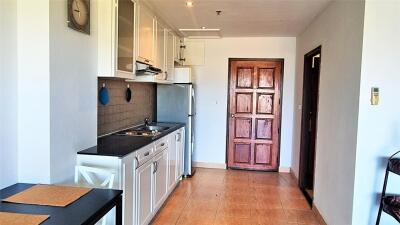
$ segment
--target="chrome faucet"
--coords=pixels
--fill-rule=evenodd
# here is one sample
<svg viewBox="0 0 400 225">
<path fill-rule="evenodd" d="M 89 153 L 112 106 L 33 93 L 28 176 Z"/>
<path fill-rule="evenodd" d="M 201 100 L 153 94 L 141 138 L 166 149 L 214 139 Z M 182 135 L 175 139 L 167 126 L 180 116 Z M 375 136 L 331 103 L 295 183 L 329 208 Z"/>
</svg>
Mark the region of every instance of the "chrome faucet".
<svg viewBox="0 0 400 225">
<path fill-rule="evenodd" d="M 144 124 L 146 127 L 149 126 L 150 122 L 150 118 L 148 117 L 147 116 L 144 120 Z"/>
</svg>

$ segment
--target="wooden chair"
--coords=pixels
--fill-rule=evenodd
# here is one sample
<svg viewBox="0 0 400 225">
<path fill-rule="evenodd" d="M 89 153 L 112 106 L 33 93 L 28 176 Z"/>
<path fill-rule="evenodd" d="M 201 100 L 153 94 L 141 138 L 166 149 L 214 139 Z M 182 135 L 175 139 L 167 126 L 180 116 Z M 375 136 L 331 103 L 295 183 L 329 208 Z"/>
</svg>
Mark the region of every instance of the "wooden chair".
<svg viewBox="0 0 400 225">
<path fill-rule="evenodd" d="M 390 172 L 400 176 L 400 158 L 395 158 L 395 157 L 400 151 L 398 151 L 389 158 L 387 165 L 384 181 L 383 187 L 378 214 L 376 222 L 376 225 L 379 225 L 381 217 L 382 211 L 388 214 L 398 221 L 400 224 L 400 195 L 387 195 L 386 192 L 387 184 L 389 175 L 389 171 Z"/>
</svg>

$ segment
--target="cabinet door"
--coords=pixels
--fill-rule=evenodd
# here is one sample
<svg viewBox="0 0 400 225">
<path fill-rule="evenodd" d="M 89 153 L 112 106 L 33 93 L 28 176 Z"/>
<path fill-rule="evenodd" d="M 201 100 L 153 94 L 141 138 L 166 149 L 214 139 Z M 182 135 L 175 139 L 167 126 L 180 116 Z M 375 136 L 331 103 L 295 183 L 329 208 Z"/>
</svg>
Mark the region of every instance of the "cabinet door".
<svg viewBox="0 0 400 225">
<path fill-rule="evenodd" d="M 184 144 L 185 142 L 184 129 L 180 129 L 177 134 L 176 137 L 176 154 L 177 160 L 176 158 L 177 163 L 175 181 L 179 180 L 183 174 L 184 158 L 183 153 L 184 155 Z"/>
<path fill-rule="evenodd" d="M 155 47 L 154 38 L 154 30 L 155 26 L 154 22 L 155 22 L 153 14 L 151 13 L 149 9 L 148 9 L 142 5 L 140 5 L 139 10 L 139 38 L 138 55 L 138 59 L 139 61 L 153 65 L 154 61 L 154 45 Z"/>
<path fill-rule="evenodd" d="M 156 63 L 155 61 L 156 67 L 157 67 L 163 71 L 157 75 L 156 74 L 156 79 L 158 80 L 162 80 L 162 81 L 166 80 L 165 65 L 165 28 L 162 24 L 157 21 L 156 22 L 156 54 L 155 52 L 156 58 Z"/>
<path fill-rule="evenodd" d="M 168 31 L 166 33 L 166 64 L 167 80 L 172 81 L 174 80 L 174 51 L 175 53 L 174 46 L 175 46 L 174 39 L 174 35 L 172 32 Z"/>
<path fill-rule="evenodd" d="M 174 37 L 175 39 L 175 52 L 174 56 L 175 62 L 179 63 L 180 65 L 181 63 L 180 59 L 182 58 L 181 51 L 182 53 L 182 51 L 181 47 L 182 43 L 181 44 L 182 40 L 180 37 L 176 36 Z"/>
<path fill-rule="evenodd" d="M 135 171 L 134 164 L 134 159 L 133 155 L 129 155 L 129 156 L 123 158 L 122 161 L 122 184 L 124 208 L 123 211 L 123 218 L 124 224 L 129 225 L 133 224 L 134 212 L 134 187 L 135 182 L 134 181 L 134 169 Z M 115 221 L 114 217 L 110 217 L 112 218 L 110 219 Z"/>
<path fill-rule="evenodd" d="M 153 176 L 154 178 L 154 195 L 153 201 L 154 205 L 153 210 L 157 211 L 162 205 L 166 197 L 167 193 L 167 176 L 168 170 L 167 166 L 168 162 L 168 149 L 167 149 L 155 156 L 154 161 L 154 166 L 155 168 Z"/>
<path fill-rule="evenodd" d="M 157 42 L 156 49 L 156 66 L 164 71 L 165 63 L 165 32 L 165 28 L 162 24 L 157 21 L 156 22 L 156 44 Z"/>
<path fill-rule="evenodd" d="M 185 58 L 184 65 L 191 66 L 201 66 L 205 64 L 205 45 L 204 41 L 200 40 L 192 40 L 188 41 L 185 41 L 185 52 L 184 50 Z"/>
<path fill-rule="evenodd" d="M 168 150 L 169 154 L 168 162 L 168 189 L 169 191 L 173 189 L 175 184 L 176 184 L 177 170 L 178 157 L 177 153 L 177 137 L 179 132 L 174 132 L 174 133 L 170 135 L 170 142 Z"/>
<path fill-rule="evenodd" d="M 134 69 L 134 37 L 135 7 L 135 3 L 130 0 L 118 0 L 118 15 L 117 38 L 118 42 L 117 57 L 117 70 L 124 72 L 133 73 Z"/>
<path fill-rule="evenodd" d="M 176 179 L 179 180 L 183 174 L 184 172 L 184 161 L 185 143 L 185 128 L 181 128 L 179 131 L 180 135 L 180 138 L 177 139 L 177 161 L 177 175 Z"/>
<path fill-rule="evenodd" d="M 137 211 L 136 217 L 138 225 L 147 225 L 152 218 L 153 207 L 152 206 L 152 192 L 153 186 L 152 181 L 153 165 L 153 161 L 150 161 L 140 167 L 136 171 L 136 213 Z"/>
<path fill-rule="evenodd" d="M 135 3 L 130 0 L 103 0 L 97 2 L 97 9 L 99 17 L 98 16 L 97 31 L 97 72 L 99 77 L 116 77 L 128 79 L 132 79 L 136 76 L 131 72 L 135 70 L 133 60 L 134 62 L 134 46 L 136 41 L 134 33 L 135 29 Z"/>
</svg>

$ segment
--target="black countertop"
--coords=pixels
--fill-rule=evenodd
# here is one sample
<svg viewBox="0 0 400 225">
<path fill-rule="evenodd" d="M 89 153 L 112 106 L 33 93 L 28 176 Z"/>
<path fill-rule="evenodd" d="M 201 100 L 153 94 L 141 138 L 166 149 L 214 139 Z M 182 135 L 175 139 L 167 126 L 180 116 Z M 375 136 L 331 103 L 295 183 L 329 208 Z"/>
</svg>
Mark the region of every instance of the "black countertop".
<svg viewBox="0 0 400 225">
<path fill-rule="evenodd" d="M 185 124 L 177 123 L 155 123 L 158 125 L 169 127 L 169 129 L 165 130 L 161 134 L 154 137 L 130 136 L 122 136 L 113 134 L 98 138 L 97 146 L 92 147 L 81 151 L 77 154 L 93 155 L 112 156 L 121 158 L 161 138 L 185 126 Z"/>
</svg>

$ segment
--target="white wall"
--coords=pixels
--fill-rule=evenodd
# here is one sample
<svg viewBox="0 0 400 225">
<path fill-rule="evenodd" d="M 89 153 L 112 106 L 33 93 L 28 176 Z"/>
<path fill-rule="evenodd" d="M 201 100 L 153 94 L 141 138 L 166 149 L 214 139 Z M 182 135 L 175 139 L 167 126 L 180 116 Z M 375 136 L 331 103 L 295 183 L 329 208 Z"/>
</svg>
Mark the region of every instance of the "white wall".
<svg viewBox="0 0 400 225">
<path fill-rule="evenodd" d="M 17 182 L 18 177 L 17 156 L 17 53 L 16 49 L 17 47 L 16 38 L 17 32 L 16 28 L 17 22 L 17 3 L 13 0 L 5 0 L 0 2 L 0 34 L 0 61 L 0 97 L 1 101 L 0 114 L 0 189 Z"/>
<path fill-rule="evenodd" d="M 18 72 L 18 173 L 20 182 L 30 182 L 35 183 L 39 182 L 46 183 L 50 182 L 50 90 L 49 49 L 49 0 L 17 0 L 17 42 L 18 56 L 17 60 Z"/>
<path fill-rule="evenodd" d="M 309 26 L 297 39 L 296 93 L 296 103 L 299 107 L 302 103 L 302 88 L 304 55 L 322 44 L 322 57 L 320 77 L 319 110 L 317 132 L 314 198 L 314 202 L 328 225 L 350 225 L 352 218 L 352 204 L 355 163 L 359 86 L 360 80 L 364 9 L 364 3 L 360 1 L 333 1 Z M 292 167 L 298 177 L 299 165 L 301 110 L 296 106 L 295 127 Z"/>
<path fill-rule="evenodd" d="M 92 32 L 90 36 L 75 31 L 67 27 L 66 20 L 66 0 L 49 1 L 45 0 L 32 1 L 28 0 L 7 1 L 1 1 L 1 33 L 6 35 L 1 35 L 1 81 L 0 85 L 2 104 L 3 108 L 0 112 L 0 151 L 0 187 L 4 187 L 16 182 L 49 183 L 67 182 L 72 180 L 74 173 L 74 168 L 77 151 L 96 145 L 97 135 L 97 7 L 95 0 L 91 0 L 91 22 Z"/>
<path fill-rule="evenodd" d="M 229 38 L 200 40 L 205 42 L 205 65 L 201 66 L 194 66 L 193 71 L 197 93 L 197 114 L 195 128 L 195 150 L 194 161 L 210 163 L 225 164 L 226 154 L 226 130 L 227 108 L 228 66 L 228 58 L 284 58 L 283 104 L 282 107 L 281 152 L 280 167 L 290 167 L 291 163 L 294 94 L 295 57 L 296 45 L 296 39 L 292 37 L 279 38 L 277 37 L 270 37 L 268 38 Z"/>
<path fill-rule="evenodd" d="M 399 104 L 400 88 L 400 75 L 399 71 L 400 53 L 400 27 L 399 23 L 400 1 L 366 1 L 362 66 L 359 111 L 355 184 L 354 191 L 353 224 L 375 224 L 378 208 L 378 199 L 382 189 L 385 168 L 388 156 L 399 150 L 400 142 L 400 109 Z M 381 94 L 381 101 L 379 105 L 375 106 L 370 106 L 370 95 L 371 87 L 379 87 Z M 393 192 L 400 193 L 399 187 L 400 183 L 400 179 L 395 176 L 391 176 L 392 182 L 389 183 L 389 192 Z M 387 225 L 398 224 L 395 220 L 383 213 L 381 224 Z"/>
<path fill-rule="evenodd" d="M 73 179 L 76 156 L 76 152 L 92 146 L 96 145 L 97 141 L 97 13 L 96 1 L 91 0 L 91 34 L 87 35 L 68 28 L 66 23 L 67 13 L 66 6 L 68 1 L 64 0 L 50 1 L 50 81 L 51 143 L 51 182 L 56 183 L 68 181 Z"/>
</svg>

